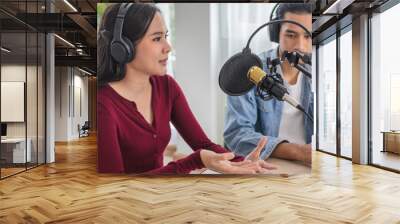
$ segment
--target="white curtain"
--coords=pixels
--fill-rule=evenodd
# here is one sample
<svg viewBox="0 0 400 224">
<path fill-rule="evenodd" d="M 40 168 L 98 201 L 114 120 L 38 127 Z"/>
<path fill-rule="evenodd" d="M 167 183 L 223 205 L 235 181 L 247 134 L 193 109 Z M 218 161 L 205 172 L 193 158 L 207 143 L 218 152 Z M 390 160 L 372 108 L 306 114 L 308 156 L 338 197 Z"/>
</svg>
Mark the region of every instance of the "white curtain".
<svg viewBox="0 0 400 224">
<path fill-rule="evenodd" d="M 253 3 L 249 4 L 237 3 L 227 3 L 223 4 L 213 3 L 211 6 L 211 19 L 217 23 L 214 24 L 219 26 L 218 31 L 213 33 L 214 41 L 220 42 L 222 45 L 217 50 L 227 54 L 226 57 L 242 50 L 251 34 L 254 31 L 263 24 L 269 21 L 270 14 L 275 3 L 259 3 L 257 4 Z M 254 53 L 259 53 L 269 49 L 273 46 L 269 40 L 268 31 L 268 26 L 257 33 L 250 46 Z"/>
<path fill-rule="evenodd" d="M 218 86 L 218 78 L 220 69 L 226 60 L 233 55 L 241 51 L 245 46 L 251 34 L 259 27 L 263 24 L 269 21 L 270 15 L 275 3 L 246 3 L 210 3 L 211 55 L 211 72 L 214 76 L 212 89 L 215 93 L 216 114 L 217 142 L 223 144 L 223 132 L 226 100 L 226 96 Z M 253 53 L 258 54 L 277 46 L 278 45 L 269 41 L 268 27 L 263 28 L 265 29 L 260 30 L 252 40 L 250 47 Z"/>
</svg>

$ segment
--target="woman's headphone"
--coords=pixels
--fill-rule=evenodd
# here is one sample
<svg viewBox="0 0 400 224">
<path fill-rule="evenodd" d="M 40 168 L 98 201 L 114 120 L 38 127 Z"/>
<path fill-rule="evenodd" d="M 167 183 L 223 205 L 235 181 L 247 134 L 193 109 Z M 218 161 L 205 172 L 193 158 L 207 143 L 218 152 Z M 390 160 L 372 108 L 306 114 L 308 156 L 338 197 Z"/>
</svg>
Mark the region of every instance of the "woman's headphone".
<svg viewBox="0 0 400 224">
<path fill-rule="evenodd" d="M 127 37 L 123 36 L 123 26 L 125 17 L 129 9 L 133 4 L 134 3 L 122 3 L 119 9 L 115 22 L 114 30 L 113 34 L 113 38 L 111 42 L 110 48 L 110 52 L 112 57 L 119 65 L 123 65 L 130 61 L 134 59 L 135 53 L 135 47 L 132 43 Z"/>
</svg>

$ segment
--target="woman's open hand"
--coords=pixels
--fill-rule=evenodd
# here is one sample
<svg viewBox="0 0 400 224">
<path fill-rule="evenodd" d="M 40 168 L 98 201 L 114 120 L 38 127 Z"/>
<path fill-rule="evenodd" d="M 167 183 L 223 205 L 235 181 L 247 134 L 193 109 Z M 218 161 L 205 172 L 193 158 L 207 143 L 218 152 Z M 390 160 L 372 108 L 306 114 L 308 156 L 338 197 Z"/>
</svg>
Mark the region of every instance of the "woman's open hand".
<svg viewBox="0 0 400 224">
<path fill-rule="evenodd" d="M 246 166 L 244 165 L 249 165 L 247 164 L 252 162 L 250 161 L 232 162 L 228 160 L 230 160 L 234 158 L 234 154 L 232 153 L 223 153 L 219 154 L 209 150 L 206 150 L 202 149 L 200 153 L 201 158 L 203 163 L 205 167 L 216 172 L 226 174 L 254 174 L 257 172 L 254 168 Z"/>
<path fill-rule="evenodd" d="M 201 150 L 200 154 L 202 161 L 206 168 L 220 173 L 229 174 L 247 174 L 264 173 L 272 169 L 276 169 L 275 166 L 264 161 L 259 159 L 259 156 L 267 141 L 265 137 L 260 140 L 260 141 L 255 149 L 249 155 L 245 160 L 238 162 L 231 162 L 230 160 L 234 158 L 235 155 L 232 153 L 226 153 L 218 154 L 212 151 L 208 150 Z"/>
</svg>

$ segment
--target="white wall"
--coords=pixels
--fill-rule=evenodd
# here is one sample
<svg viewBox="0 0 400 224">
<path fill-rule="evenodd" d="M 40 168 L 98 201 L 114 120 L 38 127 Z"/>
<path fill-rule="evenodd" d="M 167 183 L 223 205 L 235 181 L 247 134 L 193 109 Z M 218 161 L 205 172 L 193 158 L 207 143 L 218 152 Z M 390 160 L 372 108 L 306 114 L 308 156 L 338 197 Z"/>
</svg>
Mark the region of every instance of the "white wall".
<svg viewBox="0 0 400 224">
<path fill-rule="evenodd" d="M 55 89 L 55 141 L 67 141 L 78 138 L 78 124 L 83 125 L 84 122 L 88 120 L 88 77 L 83 77 L 83 73 L 75 68 L 69 67 L 56 67 L 55 72 L 56 76 Z M 82 105 L 82 114 L 79 113 L 79 105 Z M 80 93 L 81 97 L 78 97 Z"/>
<path fill-rule="evenodd" d="M 6 64 L 1 66 L 1 80 L 7 82 L 7 81 L 14 82 L 23 82 L 30 85 L 27 88 L 27 122 L 7 122 L 7 137 L 25 137 L 25 126 L 28 125 L 28 138 L 31 133 L 36 133 L 36 122 L 37 118 L 36 113 L 37 102 L 36 95 L 36 81 L 29 75 L 36 74 L 36 66 L 28 66 L 17 64 Z M 12 108 L 1 108 L 2 112 L 4 110 L 9 110 Z M 28 77 L 28 82 L 26 82 L 26 74 Z M 21 109 L 24 114 L 24 106 Z M 2 96 L 3 98 L 8 96 Z"/>
<path fill-rule="evenodd" d="M 214 101 L 214 90 L 209 88 L 214 81 L 210 72 L 210 17 L 210 8 L 209 4 L 188 3 L 186 4 L 175 4 L 175 14 L 176 44 L 174 47 L 176 51 L 176 62 L 175 78 L 183 90 L 189 103 L 190 107 L 201 126 L 211 140 L 216 140 L 215 108 Z M 192 151 L 182 138 L 178 138 L 177 144 L 179 152 L 190 153 Z"/>
<path fill-rule="evenodd" d="M 67 141 L 68 137 L 68 132 L 67 128 L 68 128 L 67 122 L 68 112 L 68 86 L 69 82 L 68 69 L 67 67 L 55 67 L 55 87 L 56 85 L 55 92 L 55 122 L 56 126 L 55 131 L 55 141 Z"/>
<path fill-rule="evenodd" d="M 72 113 L 71 127 L 72 127 L 70 134 L 72 138 L 77 138 L 79 137 L 78 128 L 77 130 L 78 123 L 81 127 L 83 125 L 85 121 L 88 121 L 88 77 L 83 75 L 85 74 L 81 72 L 75 68 L 74 71 L 74 80 L 73 84 L 74 88 L 74 92 L 71 94 L 75 94 L 71 97 L 74 99 L 73 105 L 74 103 L 74 113 Z M 80 93 L 77 92 L 80 90 Z M 81 112 L 79 111 L 81 108 Z"/>
<path fill-rule="evenodd" d="M 41 65 L 37 66 L 13 63 L 9 64 L 2 64 L 1 69 L 2 81 L 20 82 L 24 82 L 26 87 L 26 100 L 24 95 L 22 98 L 22 104 L 20 108 L 5 107 L 1 107 L 2 112 L 13 113 L 17 113 L 11 110 L 19 110 L 23 118 L 26 111 L 26 121 L 24 117 L 22 122 L 7 122 L 7 137 L 12 138 L 24 138 L 26 135 L 29 140 L 32 161 L 36 162 L 37 157 L 39 163 L 44 163 L 45 155 L 45 147 L 44 136 L 45 132 L 44 127 L 45 123 L 44 116 L 44 102 L 45 98 L 44 81 L 43 83 L 44 76 Z M 20 94 L 24 94 L 24 90 L 19 90 Z M 1 96 L 7 98 L 6 94 Z M 2 95 L 3 91 L 6 90 L 2 88 Z"/>
<path fill-rule="evenodd" d="M 9 64 L 7 65 L 2 65 L 1 68 L 1 80 L 4 81 L 18 81 L 25 82 L 26 70 L 25 63 L 24 65 L 16 64 Z M 25 122 L 7 122 L 7 137 L 25 137 L 25 130 L 26 126 Z M 1 108 L 1 110 L 7 110 L 7 108 Z"/>
<path fill-rule="evenodd" d="M 25 86 L 25 82 L 9 82 L 1 81 L 1 108 L 5 108 L 1 110 L 1 122 L 24 122 L 25 119 L 24 116 Z M 34 108 L 36 108 L 36 104 L 35 106 Z"/>
<path fill-rule="evenodd" d="M 1 68 L 1 75 L 2 81 L 20 81 L 25 82 L 26 71 L 26 67 L 24 63 L 24 65 L 13 64 L 10 64 L 6 65 L 2 65 Z"/>
</svg>

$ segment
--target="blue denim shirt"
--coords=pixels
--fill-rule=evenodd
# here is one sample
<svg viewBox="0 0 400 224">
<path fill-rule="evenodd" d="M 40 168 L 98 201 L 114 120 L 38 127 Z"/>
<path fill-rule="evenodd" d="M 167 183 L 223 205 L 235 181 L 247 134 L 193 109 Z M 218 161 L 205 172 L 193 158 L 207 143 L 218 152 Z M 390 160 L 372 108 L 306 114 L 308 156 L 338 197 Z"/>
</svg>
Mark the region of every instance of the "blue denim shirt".
<svg viewBox="0 0 400 224">
<path fill-rule="evenodd" d="M 246 156 L 256 147 L 258 142 L 262 136 L 267 136 L 267 144 L 260 154 L 260 158 L 264 159 L 269 157 L 278 144 L 286 140 L 278 137 L 280 124 L 284 102 L 278 100 L 274 98 L 265 101 L 256 95 L 256 89 L 254 86 L 247 94 L 240 96 L 228 96 L 227 101 L 227 110 L 225 119 L 224 140 L 227 147 L 236 154 Z M 302 80 L 301 104 L 310 115 L 313 116 L 313 107 L 314 101 L 311 89 L 311 79 L 304 77 Z M 306 136 L 305 142 L 308 144 L 311 143 L 313 132 L 313 122 L 304 115 L 304 125 Z M 263 69 L 267 71 L 266 60 L 267 57 L 275 58 L 277 54 L 277 48 L 262 53 L 258 55 L 261 59 L 263 63 Z M 311 71 L 311 66 L 307 66 L 307 70 Z"/>
</svg>

